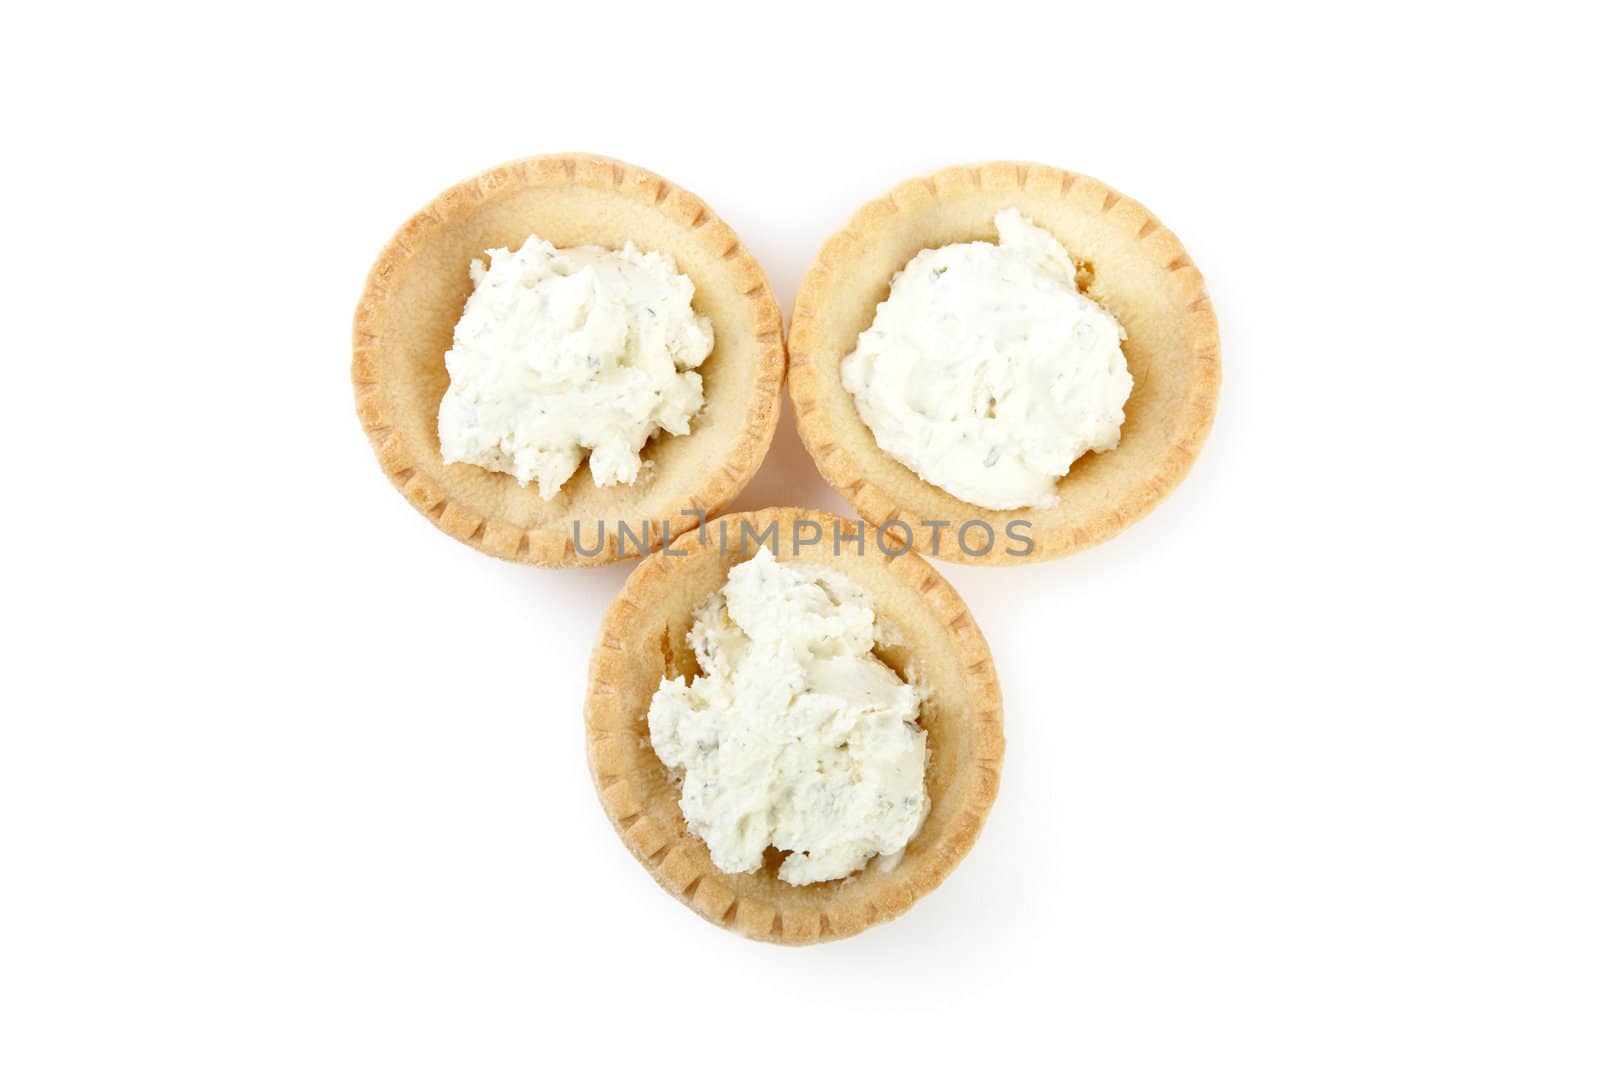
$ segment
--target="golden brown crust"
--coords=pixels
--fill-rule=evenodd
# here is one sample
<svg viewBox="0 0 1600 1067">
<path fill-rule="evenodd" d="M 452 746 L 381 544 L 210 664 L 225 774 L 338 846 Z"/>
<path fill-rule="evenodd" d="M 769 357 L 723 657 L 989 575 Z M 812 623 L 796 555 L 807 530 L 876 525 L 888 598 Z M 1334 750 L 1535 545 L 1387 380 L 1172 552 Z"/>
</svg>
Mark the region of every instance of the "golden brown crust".
<svg viewBox="0 0 1600 1067">
<path fill-rule="evenodd" d="M 726 504 L 747 484 L 766 453 L 777 421 L 785 364 L 780 310 L 760 266 L 731 229 L 698 198 L 644 169 L 595 155 L 565 154 L 526 159 L 499 166 L 450 188 L 399 228 L 371 270 L 355 315 L 352 372 L 357 412 L 385 473 L 412 505 L 452 537 L 496 557 L 545 567 L 592 566 L 639 554 L 636 545 L 618 538 L 618 520 L 637 533 L 647 524 L 650 548 L 661 545 L 664 530 L 683 531 Z M 695 307 L 712 318 L 716 346 L 701 370 L 707 402 L 684 437 L 658 436 L 643 452 L 655 467 L 634 486 L 596 487 L 582 468 L 549 503 L 510 476 L 463 464 L 443 464 L 436 431 L 439 402 L 448 383 L 443 358 L 471 287 L 467 265 L 490 247 L 517 247 L 532 233 L 561 246 L 592 244 L 619 248 L 625 240 L 669 255 L 696 286 Z M 574 523 L 581 523 L 585 550 L 598 546 L 604 520 L 604 546 L 590 556 L 573 544 Z"/>
<path fill-rule="evenodd" d="M 708 920 L 755 939 L 797 945 L 846 937 L 899 915 L 944 879 L 973 846 L 996 795 L 1004 746 L 1000 689 L 987 644 L 960 597 L 927 562 L 890 544 L 886 552 L 872 527 L 821 512 L 776 508 L 727 516 L 675 540 L 669 553 L 652 554 L 637 567 L 605 616 L 591 661 L 586 710 L 587 757 L 602 805 L 624 843 L 663 888 Z M 776 878 L 775 852 L 760 873 L 729 875 L 715 868 L 704 843 L 687 829 L 678 806 L 679 792 L 649 743 L 646 711 L 663 675 L 693 669 L 693 657 L 685 642 L 693 609 L 725 582 L 727 569 L 753 554 L 771 524 L 779 559 L 819 563 L 846 574 L 871 593 L 876 611 L 903 637 L 904 644 L 879 650 L 896 668 L 910 669 L 925 695 L 919 721 L 929 736 L 929 816 L 896 865 L 876 859 L 848 879 L 793 887 Z M 822 541 L 796 549 L 795 540 L 815 536 L 807 522 L 817 524 Z M 839 524 L 843 553 L 834 554 L 833 524 Z M 859 529 L 865 536 L 861 550 L 849 539 Z"/>
<path fill-rule="evenodd" d="M 1153 509 L 1187 475 L 1210 429 L 1220 386 L 1220 347 L 1216 318 L 1202 278 L 1176 236 L 1143 207 L 1098 181 L 1039 164 L 995 162 L 949 168 L 908 181 L 859 209 L 846 226 L 825 243 L 799 287 L 788 336 L 791 393 L 802 438 L 825 477 L 870 521 L 881 526 L 897 519 L 910 525 L 918 551 L 961 562 L 1012 564 L 1059 557 L 1105 541 Z M 969 504 L 928 483 L 880 449 L 841 383 L 838 368 L 888 292 L 890 278 L 920 250 L 957 242 L 996 239 L 992 216 L 1005 207 L 1016 207 L 1063 242 L 1078 264 L 1085 293 L 1116 315 L 1129 335 L 1124 347 L 1135 382 L 1119 447 L 1106 453 L 1083 455 L 1058 485 L 1059 503 L 1051 508 L 998 511 Z M 953 532 L 968 522 L 983 521 L 998 533 L 1015 520 L 1028 520 L 1035 550 L 1022 556 L 996 551 L 967 555 Z M 933 521 L 950 521 L 935 549 Z"/>
</svg>

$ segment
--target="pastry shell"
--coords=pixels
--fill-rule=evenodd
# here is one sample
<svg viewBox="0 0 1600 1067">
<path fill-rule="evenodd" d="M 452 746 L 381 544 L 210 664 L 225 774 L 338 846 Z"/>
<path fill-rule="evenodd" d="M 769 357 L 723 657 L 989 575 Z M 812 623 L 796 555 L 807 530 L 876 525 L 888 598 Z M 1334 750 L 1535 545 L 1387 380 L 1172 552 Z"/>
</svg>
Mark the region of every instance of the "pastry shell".
<svg viewBox="0 0 1600 1067">
<path fill-rule="evenodd" d="M 588 760 L 602 806 L 623 842 L 662 887 L 708 921 L 757 940 L 798 945 L 843 938 L 900 915 L 947 876 L 973 846 L 995 797 L 1004 745 L 1000 688 L 987 644 L 960 597 L 928 563 L 865 524 L 816 511 L 777 508 L 725 517 L 678 538 L 669 551 L 645 558 L 607 611 L 591 662 L 586 711 Z M 776 530 L 776 558 L 822 564 L 851 577 L 871 594 L 877 612 L 905 642 L 878 653 L 917 684 L 925 696 L 919 721 L 929 736 L 927 783 L 931 803 L 926 822 L 895 863 L 879 856 L 848 878 L 804 886 L 791 886 L 775 877 L 780 854 L 769 848 L 765 869 L 751 874 L 726 874 L 713 865 L 704 842 L 688 830 L 679 807 L 679 789 L 651 747 L 646 714 L 662 676 L 692 674 L 696 660 L 686 641 L 693 609 L 725 582 L 728 569 L 754 554 L 769 526 Z M 814 529 L 801 522 L 817 523 L 822 542 L 795 549 L 796 534 L 810 540 Z M 833 554 L 835 523 L 843 551 Z M 848 538 L 864 533 L 864 550 Z"/>
<path fill-rule="evenodd" d="M 905 182 L 864 206 L 824 245 L 800 285 L 789 328 L 790 390 L 802 438 L 824 476 L 873 524 L 907 523 L 918 551 L 959 562 L 1015 564 L 1059 557 L 1105 541 L 1151 511 L 1187 474 L 1210 430 L 1220 385 L 1220 349 L 1217 321 L 1202 277 L 1176 236 L 1141 205 L 1091 178 L 1038 164 L 995 162 L 949 168 Z M 1123 347 L 1135 382 L 1117 449 L 1081 456 L 1058 485 L 1055 507 L 994 510 L 968 503 L 929 483 L 879 448 L 840 380 L 839 365 L 871 322 L 894 274 L 921 250 L 961 242 L 997 240 L 993 217 L 1012 206 L 1059 238 L 1077 263 L 1080 289 L 1115 315 L 1128 334 Z M 963 549 L 957 533 L 965 523 L 981 521 L 997 532 L 1015 520 L 1028 521 L 1034 549 L 1026 554 Z M 976 530 L 967 544 L 985 543 Z M 928 522 L 950 522 L 936 530 Z"/>
<path fill-rule="evenodd" d="M 355 313 L 352 375 L 359 418 L 386 474 L 411 504 L 450 536 L 495 557 L 548 567 L 590 566 L 639 554 L 637 545 L 619 537 L 618 520 L 637 533 L 648 524 L 650 548 L 661 545 L 664 530 L 684 531 L 732 499 L 747 484 L 766 453 L 776 424 L 785 365 L 780 311 L 761 268 L 732 230 L 699 199 L 645 169 L 595 155 L 563 154 L 509 162 L 452 187 L 404 224 L 377 258 Z M 472 286 L 467 266 L 491 247 L 519 248 L 531 233 L 562 247 L 589 244 L 619 249 L 630 238 L 641 250 L 667 253 L 695 285 L 694 307 L 712 318 L 715 348 L 701 368 L 706 400 L 686 436 L 658 434 L 642 452 L 652 466 L 631 486 L 596 487 L 585 463 L 550 502 L 540 500 L 536 485 L 520 486 L 513 476 L 441 459 L 437 425 L 439 403 L 449 383 L 444 357 Z M 575 523 L 586 551 L 574 545 Z"/>
</svg>

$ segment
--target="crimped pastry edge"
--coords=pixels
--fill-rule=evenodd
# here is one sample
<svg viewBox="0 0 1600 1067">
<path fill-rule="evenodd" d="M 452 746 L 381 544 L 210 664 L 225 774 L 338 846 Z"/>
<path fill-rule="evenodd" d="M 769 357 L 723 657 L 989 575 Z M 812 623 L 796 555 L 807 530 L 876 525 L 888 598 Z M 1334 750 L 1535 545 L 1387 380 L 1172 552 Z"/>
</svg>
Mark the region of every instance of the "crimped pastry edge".
<svg viewBox="0 0 1600 1067">
<path fill-rule="evenodd" d="M 498 558 L 541 567 L 564 568 L 598 566 L 639 555 L 637 548 L 622 541 L 614 529 L 605 533 L 603 547 L 593 555 L 579 553 L 563 519 L 531 527 L 505 521 L 456 498 L 431 475 L 399 435 L 391 433 L 382 386 L 377 329 L 389 301 L 385 283 L 435 233 L 465 217 L 480 203 L 513 190 L 575 186 L 621 193 L 687 228 L 692 237 L 729 264 L 757 326 L 756 347 L 759 363 L 739 436 L 718 463 L 706 465 L 694 489 L 644 513 L 618 516 L 632 522 L 646 520 L 650 551 L 661 546 L 666 522 L 681 530 L 698 524 L 690 517 L 713 513 L 733 499 L 748 483 L 764 458 L 775 431 L 787 361 L 780 310 L 762 268 L 732 230 L 701 199 L 653 172 L 612 158 L 586 153 L 562 153 L 518 159 L 492 168 L 447 188 L 397 229 L 372 266 L 353 317 L 351 378 L 359 420 L 386 476 L 414 508 L 438 528 L 468 546 Z"/>
<path fill-rule="evenodd" d="M 587 762 L 603 809 L 623 843 L 662 888 L 707 921 L 751 939 L 786 945 L 805 945 L 848 937 L 899 916 L 944 880 L 973 847 L 996 796 L 1004 750 L 1003 715 L 999 682 L 987 643 L 960 596 L 932 566 L 913 552 L 884 553 L 870 525 L 809 509 L 773 508 L 727 515 L 673 540 L 672 555 L 654 552 L 637 567 L 607 611 L 591 657 L 585 710 Z M 868 883 L 872 865 L 849 878 L 802 887 L 784 887 L 768 872 L 730 876 L 714 867 L 703 843 L 683 823 L 675 789 L 663 800 L 662 785 L 647 770 L 662 769 L 647 741 L 636 737 L 659 676 L 637 651 L 658 639 L 649 625 L 649 608 L 707 553 L 718 553 L 719 525 L 735 531 L 742 521 L 760 529 L 776 521 L 780 545 L 787 550 L 795 522 L 803 520 L 865 533 L 866 554 L 882 572 L 880 589 L 867 588 L 877 601 L 886 589 L 919 609 L 950 638 L 951 672 L 960 677 L 963 692 L 951 698 L 959 708 L 960 742 L 974 754 L 960 765 L 960 781 L 943 783 L 936 797 L 930 773 L 930 801 L 952 805 L 941 813 L 939 834 L 925 840 L 928 824 L 911 843 L 925 858 Z M 774 894 L 790 899 L 783 907 L 771 903 Z M 740 561 L 729 555 L 720 572 Z M 780 560 L 794 558 L 791 552 L 779 551 Z"/>
<path fill-rule="evenodd" d="M 955 562 L 1011 566 L 1058 558 L 1106 541 L 1148 513 L 1178 486 L 1192 467 L 1213 423 L 1221 383 L 1220 341 L 1215 313 L 1201 274 L 1176 236 L 1143 206 L 1096 179 L 1043 164 L 999 161 L 950 167 L 907 180 L 859 208 L 844 227 L 826 241 L 800 283 L 786 340 L 790 356 L 788 386 L 802 440 L 822 474 L 868 521 L 880 526 L 899 520 L 911 526 L 917 551 Z M 1151 263 L 1158 264 L 1178 300 L 1192 380 L 1158 461 L 1108 489 L 1102 505 L 1036 537 L 1034 549 L 1025 555 L 963 552 L 956 538 L 945 536 L 936 547 L 924 521 L 947 517 L 929 514 L 912 499 L 932 497 L 951 512 L 975 514 L 997 527 L 1012 519 L 1029 517 L 1033 509 L 1002 511 L 978 507 L 947 494 L 882 452 L 895 470 L 876 482 L 867 478 L 849 448 L 842 447 L 825 401 L 830 392 L 844 392 L 835 375 L 821 373 L 823 360 L 835 367 L 847 352 L 824 352 L 815 321 L 821 303 L 834 296 L 831 290 L 842 263 L 860 253 L 895 216 L 907 212 L 932 212 L 978 193 L 1014 195 L 1026 215 L 1029 198 L 1057 198 L 1104 219 L 1136 244 Z M 875 303 L 876 295 L 862 293 L 858 299 Z M 851 401 L 850 417 L 860 420 Z M 877 448 L 869 433 L 866 447 Z"/>
</svg>

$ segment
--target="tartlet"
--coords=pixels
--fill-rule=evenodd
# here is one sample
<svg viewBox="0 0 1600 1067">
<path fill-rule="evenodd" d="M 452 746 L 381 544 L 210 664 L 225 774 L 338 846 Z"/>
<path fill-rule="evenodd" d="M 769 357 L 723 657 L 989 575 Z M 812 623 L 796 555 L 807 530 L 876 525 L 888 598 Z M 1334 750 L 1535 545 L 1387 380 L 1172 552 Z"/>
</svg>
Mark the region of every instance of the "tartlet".
<svg viewBox="0 0 1600 1067">
<path fill-rule="evenodd" d="M 1039 164 L 996 162 L 947 168 L 906 182 L 860 208 L 845 227 L 826 241 L 801 283 L 791 318 L 789 387 L 803 441 L 823 474 L 870 523 L 909 531 L 916 550 L 954 561 L 1011 565 L 1059 557 L 1105 541 L 1153 509 L 1186 476 L 1210 430 L 1220 384 L 1220 348 L 1216 318 L 1202 277 L 1176 236 L 1141 205 L 1093 179 Z M 1128 333 L 1123 349 L 1135 382 L 1117 448 L 1080 457 L 1057 485 L 1057 505 L 996 511 L 968 503 L 923 480 L 879 447 L 840 380 L 839 366 L 887 296 L 891 278 L 921 250 L 955 243 L 996 240 L 995 213 L 1013 207 L 1061 241 L 1075 259 L 1080 290 L 1114 315 Z M 955 535 L 964 523 L 981 522 L 998 532 L 1015 519 L 1030 522 L 1031 553 L 968 552 Z M 969 544 L 984 543 L 976 531 Z"/>
<path fill-rule="evenodd" d="M 761 267 L 730 228 L 698 198 L 643 168 L 594 155 L 566 154 L 530 158 L 496 167 L 447 190 L 400 228 L 374 264 L 355 315 L 352 374 L 358 414 L 385 473 L 413 506 L 449 535 L 492 556 L 551 568 L 596 565 L 639 554 L 636 542 L 618 537 L 619 519 L 636 535 L 648 524 L 650 549 L 662 544 L 664 528 L 678 534 L 731 500 L 748 482 L 766 453 L 777 421 L 785 363 L 780 311 Z M 620 248 L 631 239 L 641 250 L 667 253 L 695 285 L 694 307 L 712 319 L 716 345 L 700 369 L 706 400 L 686 436 L 657 435 L 641 454 L 652 466 L 635 484 L 599 488 L 581 467 L 552 501 L 541 501 L 536 485 L 520 486 L 512 476 L 441 459 L 437 418 L 448 380 L 444 357 L 472 286 L 467 267 L 492 247 L 519 248 L 532 233 L 560 247 L 583 245 Z M 574 543 L 574 524 L 580 528 L 584 553 Z"/>
<path fill-rule="evenodd" d="M 587 757 L 602 806 L 625 844 L 661 886 L 707 920 L 753 939 L 798 945 L 846 937 L 899 915 L 944 879 L 973 846 L 996 794 L 1004 746 L 1000 689 L 987 644 L 959 595 L 926 561 L 888 540 L 886 553 L 872 527 L 828 514 L 791 507 L 726 516 L 675 540 L 668 552 L 652 554 L 638 566 L 606 613 L 591 661 L 586 708 Z M 776 524 L 778 560 L 820 563 L 856 581 L 872 596 L 875 610 L 904 643 L 876 650 L 884 660 L 919 687 L 924 697 L 918 722 L 927 731 L 929 815 L 895 863 L 880 856 L 849 878 L 803 886 L 789 885 L 775 877 L 780 855 L 771 848 L 761 872 L 729 875 L 714 866 L 704 842 L 688 830 L 679 807 L 679 791 L 651 745 L 646 714 L 663 675 L 692 675 L 696 659 L 686 640 L 694 608 L 725 583 L 728 569 L 750 557 L 769 524 Z M 796 522 L 819 523 L 823 540 L 795 551 Z M 860 555 L 850 538 L 859 530 L 866 538 Z M 842 552 L 834 554 L 834 524 L 841 532 Z"/>
</svg>

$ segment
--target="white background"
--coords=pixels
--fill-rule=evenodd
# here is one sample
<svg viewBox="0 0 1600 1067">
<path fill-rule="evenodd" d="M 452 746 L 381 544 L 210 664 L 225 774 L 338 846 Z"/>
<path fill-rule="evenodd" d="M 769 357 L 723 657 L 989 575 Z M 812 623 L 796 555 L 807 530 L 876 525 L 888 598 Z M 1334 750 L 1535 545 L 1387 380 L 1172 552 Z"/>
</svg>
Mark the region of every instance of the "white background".
<svg viewBox="0 0 1600 1067">
<path fill-rule="evenodd" d="M 511 1063 L 543 1056 L 896 1062 L 1011 1052 L 1091 1064 L 1594 1064 L 1600 1057 L 1600 731 L 1595 673 L 1597 179 L 1593 31 L 1534 3 L 1474 16 L 1466 6 L 1035 6 L 986 3 L 880 13 L 870 5 L 628 9 L 587 4 L 286 9 L 32 6 L 9 15 L 1 44 L 5 107 L 4 699 L 0 738 L 0 1063 Z M 1004 684 L 1009 748 L 999 799 L 978 845 L 949 881 L 901 919 L 846 942 L 798 951 L 745 942 L 705 923 L 654 886 L 602 817 L 584 765 L 580 706 L 590 640 L 629 565 L 576 574 L 522 569 L 475 554 L 435 531 L 386 484 L 357 425 L 348 384 L 348 324 L 370 261 L 400 222 L 446 185 L 510 158 L 558 150 L 600 151 L 652 168 L 705 197 L 762 261 L 786 310 L 812 253 L 857 205 L 905 177 L 957 161 L 1035 159 L 1103 178 L 1172 225 L 1207 276 L 1222 325 L 1225 380 L 1216 430 L 1191 477 L 1156 513 L 1109 544 L 1062 561 L 1009 570 L 943 566 L 988 635 Z M 816 475 L 786 414 L 770 458 L 741 503 L 847 507 Z"/>
</svg>

